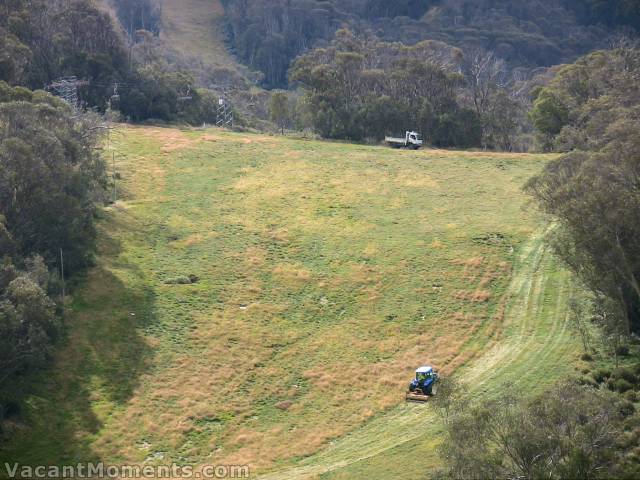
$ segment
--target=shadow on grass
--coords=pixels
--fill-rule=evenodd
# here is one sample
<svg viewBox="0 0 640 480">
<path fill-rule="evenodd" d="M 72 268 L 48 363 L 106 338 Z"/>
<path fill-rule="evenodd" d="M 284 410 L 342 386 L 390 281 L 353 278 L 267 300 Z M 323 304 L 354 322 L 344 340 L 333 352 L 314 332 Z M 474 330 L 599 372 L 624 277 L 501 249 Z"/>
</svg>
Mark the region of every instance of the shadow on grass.
<svg viewBox="0 0 640 480">
<path fill-rule="evenodd" d="M 19 412 L 5 424 L 0 447 L 0 479 L 4 474 L 4 462 L 16 462 L 26 465 L 59 465 L 101 461 L 92 447 L 108 415 L 124 407 L 138 385 L 140 376 L 147 368 L 152 357 L 152 350 L 142 334 L 144 328 L 155 321 L 155 294 L 137 265 L 122 261 L 119 256 L 123 247 L 115 238 L 103 236 L 100 241 L 100 258 L 96 267 L 89 271 L 81 286 L 75 290 L 65 318 L 66 334 L 60 344 L 50 367 L 40 372 L 11 380 L 0 392 L 0 397 L 16 405 Z M 106 222 L 110 228 L 121 227 L 112 217 Z"/>
</svg>

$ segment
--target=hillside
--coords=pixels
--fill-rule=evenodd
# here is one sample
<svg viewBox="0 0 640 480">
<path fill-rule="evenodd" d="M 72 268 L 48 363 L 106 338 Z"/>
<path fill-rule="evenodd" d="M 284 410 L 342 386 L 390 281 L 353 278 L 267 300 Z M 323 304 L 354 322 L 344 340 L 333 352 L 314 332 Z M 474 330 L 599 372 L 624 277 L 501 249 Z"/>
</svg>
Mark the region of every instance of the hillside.
<svg viewBox="0 0 640 480">
<path fill-rule="evenodd" d="M 296 57 L 312 48 L 325 46 L 338 29 L 345 27 L 362 34 L 411 45 L 424 40 L 439 40 L 471 52 L 480 48 L 494 52 L 512 68 L 536 69 L 574 61 L 579 56 L 599 48 L 605 48 L 613 37 L 622 32 L 630 35 L 640 24 L 640 15 L 634 2 L 619 0 L 608 2 L 579 2 L 568 0 L 427 0 L 413 1 L 359 0 L 336 1 L 298 0 L 259 0 L 248 2 L 237 0 L 224 0 L 229 44 L 243 63 L 264 74 L 264 84 L 270 87 L 287 85 L 287 70 Z"/>
<path fill-rule="evenodd" d="M 565 331 L 564 300 L 571 286 L 540 242 L 543 226 L 520 189 L 524 182 L 543 167 L 549 156 L 442 151 L 403 152 L 381 148 L 209 130 L 195 131 L 122 126 L 113 136 L 119 174 L 120 200 L 102 215 L 97 263 L 69 303 L 69 341 L 57 355 L 52 370 L 16 385 L 16 395 L 27 394 L 25 423 L 2 456 L 24 463 L 68 463 L 98 459 L 107 462 L 249 463 L 256 472 L 281 471 L 308 475 L 332 471 L 343 478 L 397 476 L 437 462 L 433 449 L 439 426 L 429 406 L 405 406 L 402 395 L 416 365 L 432 362 L 445 374 L 456 372 L 469 383 L 473 397 L 492 395 L 504 381 L 536 391 L 572 369 L 573 341 Z"/>
<path fill-rule="evenodd" d="M 234 64 L 225 48 L 221 24 L 223 20 L 224 10 L 219 0 L 169 0 L 162 3 L 162 25 L 161 36 L 183 55 L 196 57 L 205 63 L 222 66 Z"/>
<path fill-rule="evenodd" d="M 219 0 L 166 0 L 154 4 L 159 6 L 159 36 L 164 46 L 160 51 L 164 54 L 166 60 L 194 73 L 201 86 L 221 86 L 230 81 L 240 82 L 237 86 L 242 86 L 243 79 L 250 75 L 246 68 L 238 63 L 229 52 L 225 43 L 224 32 L 224 8 Z M 112 0 L 98 0 L 98 4 L 110 13 L 115 22 L 119 23 L 117 12 Z M 128 2 L 122 2 L 124 6 Z"/>
</svg>

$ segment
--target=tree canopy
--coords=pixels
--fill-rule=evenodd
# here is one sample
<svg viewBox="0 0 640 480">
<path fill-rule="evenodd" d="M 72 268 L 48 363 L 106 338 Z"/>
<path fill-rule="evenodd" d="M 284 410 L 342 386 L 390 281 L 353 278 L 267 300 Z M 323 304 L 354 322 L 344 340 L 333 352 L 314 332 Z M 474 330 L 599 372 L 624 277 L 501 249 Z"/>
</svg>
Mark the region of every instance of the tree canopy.
<svg viewBox="0 0 640 480">
<path fill-rule="evenodd" d="M 527 188 L 539 201 L 544 210 L 561 221 L 555 244 L 559 253 L 596 295 L 603 307 L 603 315 L 610 324 L 620 325 L 620 334 L 640 331 L 640 140 L 637 133 L 640 129 L 640 50 L 633 48 L 621 48 L 616 50 L 596 52 L 559 71 L 553 82 L 538 95 L 532 114 L 533 120 L 547 143 L 569 153 L 549 163 L 543 173 L 530 181 Z"/>
<path fill-rule="evenodd" d="M 96 149 L 102 130 L 94 115 L 79 115 L 65 102 L 43 91 L 31 91 L 22 87 L 13 88 L 0 81 L 0 352 L 0 382 L 19 372 L 42 365 L 48 357 L 59 330 L 59 321 L 52 296 L 58 293 L 59 282 L 51 272 L 60 272 L 60 255 L 65 256 L 65 274 L 77 273 L 91 264 L 96 234 L 94 219 L 106 185 L 105 166 Z"/>
<path fill-rule="evenodd" d="M 554 65 L 575 60 L 579 56 L 607 45 L 607 40 L 617 28 L 638 28 L 640 24 L 637 1 L 631 0 L 602 1 L 558 0 L 513 1 L 509 0 L 426 0 L 412 1 L 356 0 L 223 0 L 229 42 L 241 61 L 264 75 L 263 85 L 270 88 L 286 86 L 286 72 L 297 56 L 313 48 L 326 46 L 337 30 L 346 27 L 359 33 L 373 33 L 384 41 L 401 41 L 407 44 L 414 44 L 428 39 L 441 41 L 464 49 L 476 47 L 492 51 L 515 67 L 524 66 L 529 68 Z"/>
</svg>

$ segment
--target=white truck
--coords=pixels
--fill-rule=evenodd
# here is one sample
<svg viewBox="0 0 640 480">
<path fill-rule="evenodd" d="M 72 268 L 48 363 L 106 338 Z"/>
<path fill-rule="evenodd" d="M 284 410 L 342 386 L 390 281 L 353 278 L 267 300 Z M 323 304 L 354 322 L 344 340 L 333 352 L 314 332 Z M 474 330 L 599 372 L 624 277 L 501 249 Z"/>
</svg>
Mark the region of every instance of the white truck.
<svg viewBox="0 0 640 480">
<path fill-rule="evenodd" d="M 411 131 L 407 131 L 404 138 L 398 137 L 385 137 L 385 144 L 394 148 L 409 148 L 417 150 L 422 147 L 423 143 L 421 137 L 417 132 Z"/>
</svg>

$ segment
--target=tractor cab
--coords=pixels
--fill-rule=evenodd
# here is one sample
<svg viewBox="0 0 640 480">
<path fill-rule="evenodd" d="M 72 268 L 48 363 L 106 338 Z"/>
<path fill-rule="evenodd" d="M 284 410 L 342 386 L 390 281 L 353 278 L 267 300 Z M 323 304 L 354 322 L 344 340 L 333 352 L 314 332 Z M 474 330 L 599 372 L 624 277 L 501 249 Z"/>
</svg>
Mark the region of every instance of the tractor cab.
<svg viewBox="0 0 640 480">
<path fill-rule="evenodd" d="M 433 368 L 429 366 L 424 366 L 426 367 L 421 367 L 416 370 L 416 379 L 417 381 L 422 383 L 432 378 L 434 374 Z"/>
<path fill-rule="evenodd" d="M 427 401 L 434 393 L 434 388 L 438 378 L 437 372 L 430 366 L 422 366 L 415 371 L 416 375 L 414 380 L 409 384 L 409 388 L 406 397 L 407 400 L 416 401 Z"/>
</svg>

